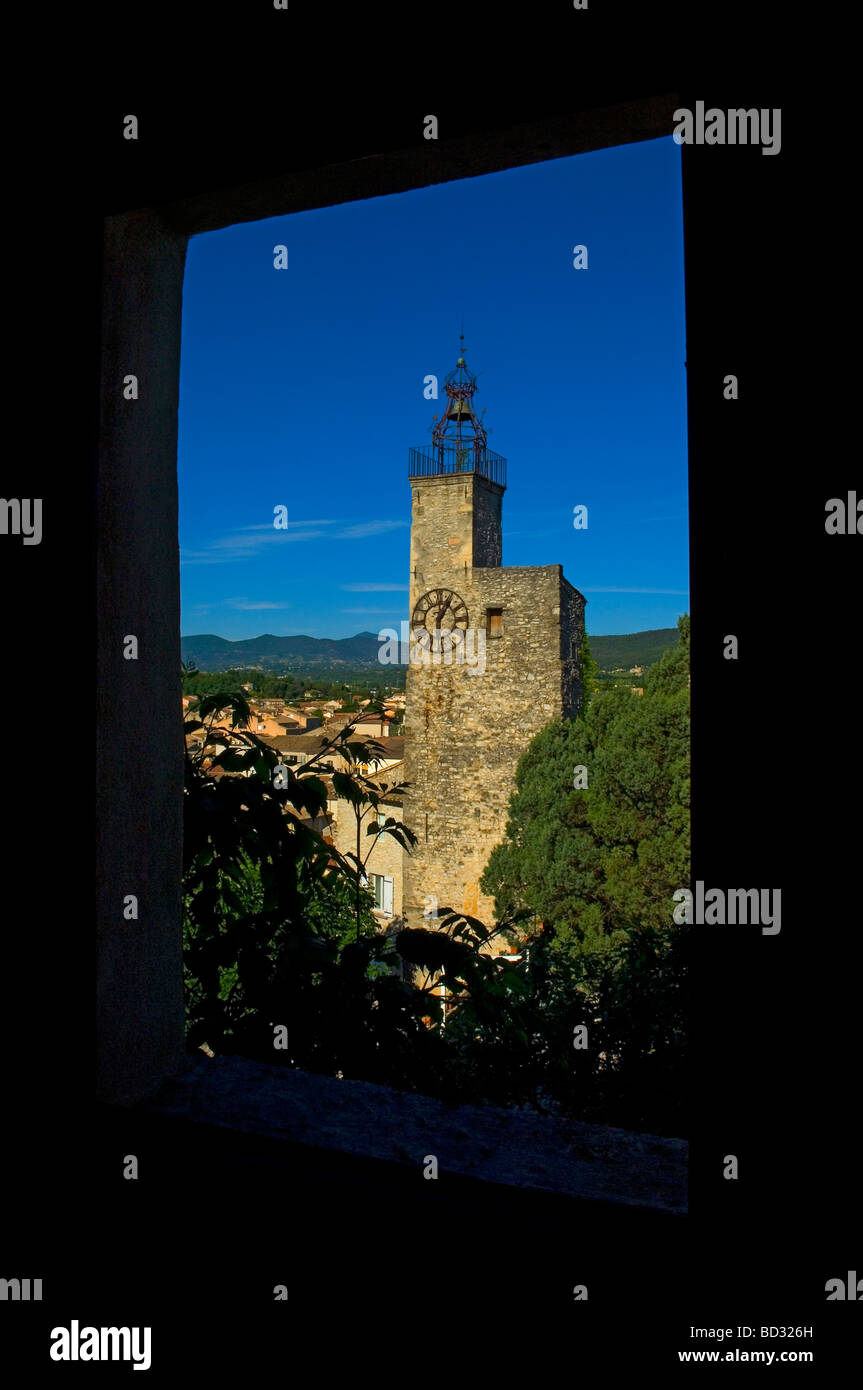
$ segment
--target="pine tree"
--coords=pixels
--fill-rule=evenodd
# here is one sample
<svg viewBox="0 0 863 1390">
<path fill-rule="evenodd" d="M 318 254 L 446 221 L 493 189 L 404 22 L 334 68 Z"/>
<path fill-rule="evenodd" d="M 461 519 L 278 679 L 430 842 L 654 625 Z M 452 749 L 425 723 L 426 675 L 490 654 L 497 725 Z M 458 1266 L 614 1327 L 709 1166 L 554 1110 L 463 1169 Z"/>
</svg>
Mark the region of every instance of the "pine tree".
<svg viewBox="0 0 863 1390">
<path fill-rule="evenodd" d="M 598 677 L 599 668 L 590 651 L 588 636 L 585 628 L 583 636 L 580 653 L 580 668 L 582 684 L 582 703 L 580 713 L 586 715 L 593 696 L 599 692 L 600 684 Z"/>
<path fill-rule="evenodd" d="M 504 841 L 493 851 L 482 879 L 482 890 L 494 896 L 498 920 L 519 911 L 543 922 L 554 934 L 556 950 L 576 952 L 602 950 L 640 928 L 661 928 L 672 919 L 672 892 L 689 882 L 689 615 L 679 619 L 680 642 L 644 674 L 644 696 L 636 696 L 624 687 L 589 693 L 587 708 L 577 719 L 555 721 L 538 734 L 519 762 Z"/>
</svg>

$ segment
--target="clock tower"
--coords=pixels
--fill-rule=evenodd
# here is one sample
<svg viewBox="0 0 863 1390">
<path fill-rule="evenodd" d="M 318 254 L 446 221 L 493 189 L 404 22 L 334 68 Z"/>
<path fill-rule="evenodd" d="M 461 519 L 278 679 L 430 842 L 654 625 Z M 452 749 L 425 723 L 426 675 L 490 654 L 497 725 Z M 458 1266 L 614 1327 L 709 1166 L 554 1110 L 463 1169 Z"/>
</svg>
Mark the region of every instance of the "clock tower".
<svg viewBox="0 0 863 1390">
<path fill-rule="evenodd" d="M 493 922 L 493 901 L 482 893 L 478 883 L 492 849 L 503 839 L 517 761 L 537 732 L 555 717 L 576 715 L 581 703 L 580 657 L 585 599 L 563 578 L 562 566 L 502 567 L 501 512 L 506 483 L 506 460 L 489 449 L 484 421 L 475 411 L 476 378 L 466 365 L 463 338 L 458 361 L 446 378 L 444 413 L 434 419 L 430 445 L 410 450 L 412 505 L 409 594 L 412 647 L 406 681 L 405 776 L 410 785 L 404 800 L 404 821 L 418 837 L 413 853 L 404 858 L 404 913 L 408 926 L 434 926 L 434 913 L 450 909 Z"/>
</svg>

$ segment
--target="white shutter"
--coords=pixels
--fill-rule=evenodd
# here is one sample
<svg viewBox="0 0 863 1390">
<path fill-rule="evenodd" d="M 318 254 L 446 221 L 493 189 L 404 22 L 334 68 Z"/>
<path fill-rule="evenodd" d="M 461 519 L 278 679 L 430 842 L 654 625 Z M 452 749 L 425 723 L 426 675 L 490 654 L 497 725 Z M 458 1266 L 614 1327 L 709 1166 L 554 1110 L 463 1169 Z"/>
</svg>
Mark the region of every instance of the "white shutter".
<svg viewBox="0 0 863 1390">
<path fill-rule="evenodd" d="M 393 894 L 394 880 L 386 877 L 383 881 L 383 909 L 389 916 L 393 915 Z"/>
</svg>

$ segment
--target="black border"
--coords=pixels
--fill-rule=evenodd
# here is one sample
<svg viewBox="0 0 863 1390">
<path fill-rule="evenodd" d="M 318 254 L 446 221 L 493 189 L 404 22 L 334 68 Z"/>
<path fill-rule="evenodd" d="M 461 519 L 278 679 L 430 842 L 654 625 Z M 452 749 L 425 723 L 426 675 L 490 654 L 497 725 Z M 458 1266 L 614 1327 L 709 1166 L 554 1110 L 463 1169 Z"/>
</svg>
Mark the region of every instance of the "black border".
<svg viewBox="0 0 863 1390">
<path fill-rule="evenodd" d="M 45 497 L 45 538 L 40 548 L 0 546 L 6 603 L 5 764 L 7 789 L 4 1192 L 9 1203 L 3 1274 L 36 1270 L 77 1296 L 3 1311 L 8 1350 L 31 1360 L 33 1326 L 81 1320 L 152 1323 L 161 1346 L 219 1367 L 285 1335 L 248 1280 L 251 1249 L 265 1248 L 260 1279 L 269 1286 L 290 1237 L 293 1268 L 315 1269 L 308 1301 L 291 1304 L 291 1338 L 315 1312 L 377 1311 L 373 1343 L 414 1327 L 425 1367 L 434 1367 L 443 1314 L 494 1329 L 489 1364 L 504 1366 L 507 1331 L 530 1311 L 528 1351 L 559 1330 L 585 1347 L 594 1334 L 619 1334 L 604 1345 L 607 1366 L 633 1351 L 645 1365 L 675 1363 L 689 1325 L 815 1325 L 818 1368 L 838 1355 L 853 1312 L 825 1298 L 824 1281 L 863 1264 L 853 1253 L 856 866 L 853 819 L 841 810 L 855 784 L 855 543 L 823 532 L 824 501 L 854 488 L 850 451 L 836 434 L 843 366 L 821 350 L 835 329 L 827 311 L 844 300 L 842 231 L 807 251 L 800 204 L 825 192 L 829 157 L 813 117 L 819 92 L 780 90 L 768 57 L 755 84 L 733 63 L 721 82 L 702 80 L 698 62 L 671 64 L 599 30 L 577 52 L 549 59 L 563 17 L 530 17 L 531 39 L 546 46 L 545 66 L 520 83 L 517 45 L 506 67 L 489 47 L 469 59 L 485 78 L 471 91 L 447 57 L 467 37 L 430 28 L 421 74 L 396 54 L 386 87 L 370 58 L 387 18 L 351 17 L 361 46 L 345 86 L 320 18 L 303 13 L 304 44 L 280 53 L 267 14 L 254 13 L 231 60 L 246 79 L 235 89 L 222 65 L 205 75 L 187 58 L 188 93 L 153 67 L 132 77 L 120 55 L 107 74 L 67 73 L 68 100 L 29 114 L 19 154 L 28 192 L 11 293 L 22 295 L 12 354 L 20 370 L 6 409 L 27 422 L 23 443 L 6 459 L 4 494 Z M 284 1226 L 266 1227 L 267 1205 L 238 1191 L 229 1154 L 212 1177 L 196 1136 L 147 1141 L 165 1159 L 156 1201 L 107 1176 L 103 1146 L 118 1127 L 125 1143 L 138 1123 L 92 1106 L 92 848 L 94 485 L 98 424 L 101 221 L 105 213 L 414 144 L 420 116 L 433 109 L 452 134 L 475 134 L 553 115 L 676 88 L 684 104 L 782 106 L 783 152 L 773 160 L 753 150 L 684 150 L 685 230 L 692 540 L 694 878 L 783 887 L 782 935 L 702 932 L 693 950 L 693 1016 L 696 1029 L 691 1214 L 683 1229 L 614 1231 L 590 1212 L 508 1221 L 453 1193 L 441 1216 L 451 1247 L 441 1255 L 430 1205 L 353 1177 L 296 1172 L 285 1193 Z M 153 141 L 131 152 L 116 136 L 116 117 L 137 107 L 150 119 Z M 733 414 L 715 383 L 731 369 L 742 383 Z M 592 1302 L 574 1306 L 568 1290 L 589 1263 Z M 740 1154 L 740 1182 L 718 1179 L 724 1153 Z M 742 660 L 723 661 L 722 636 L 738 633 Z M 622 74 L 621 48 L 642 66 L 634 82 Z"/>
</svg>

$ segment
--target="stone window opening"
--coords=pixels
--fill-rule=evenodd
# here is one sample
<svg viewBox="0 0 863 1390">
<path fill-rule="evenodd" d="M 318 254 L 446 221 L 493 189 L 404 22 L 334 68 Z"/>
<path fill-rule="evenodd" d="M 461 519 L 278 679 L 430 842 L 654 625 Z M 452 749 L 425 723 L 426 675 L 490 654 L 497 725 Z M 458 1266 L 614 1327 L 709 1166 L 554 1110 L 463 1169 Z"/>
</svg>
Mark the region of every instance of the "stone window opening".
<svg viewBox="0 0 863 1390">
<path fill-rule="evenodd" d="M 504 635 L 503 620 L 503 608 L 489 608 L 486 611 L 486 618 L 487 634 L 488 638 L 500 638 Z"/>
<path fill-rule="evenodd" d="M 371 884 L 375 902 L 375 909 L 383 912 L 390 916 L 393 916 L 393 901 L 394 879 L 383 875 L 371 874 Z"/>
<path fill-rule="evenodd" d="M 180 637 L 179 553 L 177 545 L 177 413 L 184 261 L 189 237 L 252 220 L 258 222 L 357 199 L 354 153 L 339 165 L 328 156 L 316 170 L 223 189 L 212 195 L 189 194 L 165 207 L 134 206 L 106 217 L 103 261 L 102 400 L 97 527 L 99 562 L 97 585 L 99 686 L 117 693 L 100 720 L 97 785 L 102 810 L 97 849 L 99 877 L 98 1098 L 109 1107 L 127 1107 L 151 1100 L 167 1077 L 183 1077 L 186 1067 L 181 934 L 183 764 L 175 713 L 181 689 L 177 661 Z M 616 145 L 668 134 L 678 96 L 670 95 L 616 105 Z M 427 184 L 426 150 L 419 148 L 412 168 L 386 154 L 370 158 L 362 196 L 392 195 Z M 114 615 L 121 607 L 128 630 L 145 632 L 152 659 L 148 672 L 153 698 L 144 701 L 117 653 Z M 579 111 L 549 124 L 561 148 L 572 154 L 607 146 L 607 117 Z M 121 365 L 140 358 L 150 376 L 151 404 L 119 427 L 115 383 Z M 148 904 L 149 929 L 117 941 L 116 914 L 131 871 Z M 507 167 L 546 161 L 548 147 L 533 128 L 507 132 Z M 145 753 L 135 788 L 119 786 L 112 775 L 134 721 Z M 480 158 L 472 150 L 449 155 L 464 177 L 499 171 L 502 157 L 480 141 Z M 146 812 L 147 855 L 140 855 L 140 822 L 128 812 L 131 796 Z M 218 1067 L 207 1078 L 215 1096 L 229 1068 Z M 261 1088 L 260 1068 L 231 1058 Z M 246 1117 L 240 1098 L 230 1112 L 239 1131 Z M 502 621 L 501 608 L 487 612 L 488 636 L 495 635 L 492 613 Z M 381 897 L 387 903 L 389 878 L 382 878 Z M 151 577 L 146 592 L 139 582 L 142 571 Z M 271 1084 L 286 1085 L 281 1073 Z M 296 767 L 296 754 L 284 760 Z"/>
</svg>

